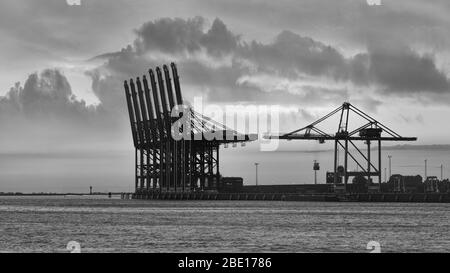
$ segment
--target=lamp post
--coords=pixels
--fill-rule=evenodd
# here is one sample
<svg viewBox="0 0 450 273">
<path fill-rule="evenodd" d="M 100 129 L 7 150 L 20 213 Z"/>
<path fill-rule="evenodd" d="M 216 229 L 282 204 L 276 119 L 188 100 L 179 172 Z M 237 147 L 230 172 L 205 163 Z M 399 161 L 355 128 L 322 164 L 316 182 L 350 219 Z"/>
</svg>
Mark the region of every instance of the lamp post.
<svg viewBox="0 0 450 273">
<path fill-rule="evenodd" d="M 258 186 L 258 167 L 259 163 L 255 163 L 256 173 L 256 186 Z"/>
<path fill-rule="evenodd" d="M 391 160 L 392 156 L 390 155 L 388 156 L 389 160 L 389 180 L 392 175 L 391 162 Z"/>
<path fill-rule="evenodd" d="M 427 177 L 427 159 L 424 160 L 425 164 L 425 170 L 424 168 L 425 174 L 425 180 Z"/>
</svg>

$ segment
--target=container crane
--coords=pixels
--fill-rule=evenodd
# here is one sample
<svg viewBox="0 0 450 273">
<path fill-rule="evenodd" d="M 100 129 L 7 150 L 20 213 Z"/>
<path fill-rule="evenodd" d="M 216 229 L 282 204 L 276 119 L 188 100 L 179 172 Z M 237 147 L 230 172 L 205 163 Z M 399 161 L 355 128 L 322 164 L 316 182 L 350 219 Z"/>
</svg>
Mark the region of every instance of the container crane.
<svg viewBox="0 0 450 273">
<path fill-rule="evenodd" d="M 372 177 L 378 177 L 379 186 L 377 190 L 381 191 L 381 153 L 382 141 L 416 141 L 417 137 L 404 137 L 392 130 L 348 102 L 342 103 L 342 105 L 323 117 L 303 128 L 285 134 L 266 136 L 267 139 L 302 140 L 316 140 L 320 143 L 324 143 L 328 140 L 334 141 L 334 168 L 333 172 L 335 189 L 337 186 L 339 178 L 342 177 L 344 181 L 344 191 L 347 192 L 347 186 L 349 177 L 361 176 L 366 177 L 369 184 Z M 318 128 L 318 125 L 336 115 L 340 115 L 338 126 L 336 134 L 328 133 Z M 378 142 L 378 163 L 375 167 L 371 154 L 371 146 L 372 142 Z M 363 125 L 353 128 L 350 125 L 351 115 L 363 120 Z M 355 162 L 358 167 L 358 171 L 348 171 L 349 158 Z M 359 141 L 363 141 L 367 147 L 366 155 L 355 143 Z M 338 166 L 340 148 L 344 151 L 343 155 L 344 159 L 344 166 Z M 348 148 L 353 147 L 354 152 Z M 357 157 L 362 158 L 358 160 Z"/>
</svg>

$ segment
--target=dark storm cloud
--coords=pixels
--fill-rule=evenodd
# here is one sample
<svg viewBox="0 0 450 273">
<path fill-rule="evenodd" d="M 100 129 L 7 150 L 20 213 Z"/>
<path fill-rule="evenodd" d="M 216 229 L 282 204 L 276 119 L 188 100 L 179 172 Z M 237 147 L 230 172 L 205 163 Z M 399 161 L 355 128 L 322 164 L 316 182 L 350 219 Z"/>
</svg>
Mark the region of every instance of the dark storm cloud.
<svg viewBox="0 0 450 273">
<path fill-rule="evenodd" d="M 106 137 L 113 138 L 115 129 L 127 127 L 123 85 L 123 80 L 142 75 L 151 67 L 175 60 L 179 66 L 183 89 L 188 100 L 194 94 L 202 94 L 211 102 L 279 104 L 285 105 L 314 106 L 336 105 L 345 100 L 357 101 L 372 110 L 380 105 L 380 100 L 372 96 L 420 96 L 420 101 L 430 100 L 441 103 L 448 100 L 449 81 L 444 72 L 439 69 L 431 55 L 417 53 L 411 48 L 391 41 L 388 46 L 376 44 L 370 45 L 367 50 L 350 57 L 345 55 L 334 46 L 291 31 L 281 31 L 271 42 L 245 41 L 239 34 L 232 32 L 222 20 L 216 19 L 209 25 L 201 16 L 190 19 L 165 18 L 147 22 L 135 30 L 136 39 L 129 45 L 117 52 L 103 54 L 93 59 L 104 64 L 85 72 L 92 78 L 92 89 L 101 103 L 95 107 L 87 105 L 73 95 L 69 81 L 57 70 L 46 70 L 39 74 L 35 73 L 30 76 L 23 86 L 19 84 L 13 87 L 7 95 L 0 98 L 0 110 L 3 126 L 11 119 L 23 119 L 23 126 L 34 125 L 33 120 L 59 121 L 63 126 L 58 128 L 78 136 L 84 130 Z"/>
<path fill-rule="evenodd" d="M 202 30 L 204 21 L 202 17 L 196 17 L 196 18 L 185 20 L 178 18 L 174 19 L 166 18 L 155 21 L 147 22 L 136 31 L 138 38 L 135 43 L 138 52 L 145 52 L 149 50 L 158 50 L 170 53 L 177 53 L 186 50 L 190 52 L 200 50 L 201 46 L 200 42 L 201 38 L 204 34 Z"/>
<path fill-rule="evenodd" d="M 361 53 L 349 58 L 344 57 L 337 49 L 308 37 L 303 37 L 289 31 L 284 31 L 276 37 L 274 42 L 270 44 L 262 44 L 254 41 L 248 46 L 244 46 L 243 52 L 240 56 L 256 63 L 260 70 L 266 70 L 271 68 L 272 72 L 281 73 L 287 76 L 298 77 L 298 72 L 314 76 L 327 77 L 337 81 L 350 81 L 356 85 L 366 86 L 372 84 L 380 87 L 390 94 L 399 93 L 415 93 L 419 92 L 448 93 L 450 89 L 450 83 L 445 73 L 437 68 L 433 56 L 429 55 L 421 55 L 410 48 L 401 44 L 382 45 L 370 46 L 367 53 Z"/>
<path fill-rule="evenodd" d="M 378 45 L 370 46 L 367 53 L 361 53 L 356 55 L 351 59 L 348 74 L 352 82 L 358 85 L 365 86 L 373 85 L 382 93 L 393 95 L 428 95 L 430 99 L 435 100 L 446 99 L 450 91 L 450 81 L 444 72 L 437 67 L 434 56 L 430 54 L 420 54 L 409 47 L 401 44 L 393 44 L 385 45 Z M 442 95 L 441 99 L 438 95 Z"/>
<path fill-rule="evenodd" d="M 305 73 L 311 75 L 326 76 L 338 79 L 346 77 L 346 60 L 335 48 L 331 47 L 307 37 L 303 37 L 290 31 L 284 31 L 275 37 L 274 42 L 267 44 L 260 43 L 256 41 L 241 46 L 238 53 L 238 56 L 251 61 L 257 65 L 259 69 L 263 71 L 269 68 L 275 72 L 279 72 L 285 75 L 291 75 L 296 76 L 297 72 Z"/>
<path fill-rule="evenodd" d="M 221 56 L 232 51 L 236 48 L 238 40 L 238 36 L 236 36 L 228 30 L 225 24 L 220 19 L 215 19 L 210 29 L 205 33 L 203 30 L 205 23 L 205 19 L 201 17 L 184 20 L 179 18 L 165 18 L 155 21 L 147 22 L 135 31 L 138 37 L 134 44 L 138 52 L 155 51 L 159 50 L 163 52 L 172 53 L 179 53 L 184 51 L 195 52 L 205 48 L 209 54 L 216 56 Z"/>
<path fill-rule="evenodd" d="M 136 30 L 137 37 L 132 46 L 127 47 L 119 52 L 98 56 L 107 60 L 104 65 L 89 72 L 94 82 L 93 89 L 101 101 L 109 100 L 118 103 L 123 100 L 123 93 L 120 89 L 118 79 L 124 79 L 145 73 L 148 67 L 153 67 L 161 62 L 158 58 L 158 53 L 169 54 L 175 58 L 182 72 L 183 85 L 187 85 L 202 90 L 207 90 L 203 93 L 210 101 L 233 102 L 247 102 L 298 103 L 319 102 L 320 97 L 324 102 L 342 93 L 338 91 L 334 94 L 325 88 L 305 86 L 303 90 L 304 94 L 296 95 L 286 90 L 263 90 L 259 87 L 249 84 L 241 83 L 240 78 L 259 73 L 274 73 L 283 77 L 295 78 L 299 73 L 336 79 L 345 78 L 346 68 L 346 60 L 336 49 L 307 37 L 303 37 L 288 31 L 284 31 L 277 36 L 273 43 L 265 44 L 254 41 L 248 43 L 241 40 L 239 35 L 232 33 L 220 19 L 215 19 L 209 28 L 205 26 L 205 20 L 199 16 L 193 19 L 165 18 L 146 23 Z M 339 68 L 344 68 L 342 74 Z"/>
<path fill-rule="evenodd" d="M 450 23 L 447 15 L 450 10 L 450 6 L 448 0 L 382 0 L 382 6 L 368 6 L 366 0 L 307 0 L 251 1 L 229 0 L 225 1 L 217 0 L 199 0 L 211 14 L 219 14 L 228 21 L 241 24 L 250 21 L 262 28 L 276 33 L 281 29 L 286 29 L 328 41 L 333 41 L 340 44 L 365 46 L 368 39 L 375 35 L 386 39 L 398 38 L 399 33 L 404 43 L 415 43 L 426 44 L 431 48 L 438 47 L 442 50 L 446 50 L 450 44 L 450 40 L 447 34 Z"/>
<path fill-rule="evenodd" d="M 145 23 L 134 32 L 137 36 L 132 46 L 128 46 L 119 52 L 98 56 L 106 60 L 103 66 L 88 72 L 93 81 L 93 90 L 107 109 L 123 106 L 123 94 L 120 81 L 146 72 L 149 67 L 153 67 L 172 58 L 176 60 L 182 72 L 183 86 L 188 86 L 200 91 L 209 101 L 232 102 L 277 103 L 283 104 L 298 103 L 319 105 L 331 102 L 351 99 L 356 92 L 340 85 L 349 83 L 357 87 L 364 98 L 359 100 L 375 109 L 380 104 L 379 100 L 371 97 L 375 89 L 381 95 L 423 95 L 430 94 L 430 100 L 441 100 L 436 94 L 447 95 L 450 84 L 444 72 L 438 69 L 432 56 L 420 54 L 408 47 L 394 41 L 372 43 L 367 50 L 351 57 L 346 57 L 337 48 L 309 37 L 302 36 L 291 31 L 283 31 L 268 43 L 242 40 L 240 35 L 230 31 L 224 22 L 216 18 L 209 27 L 201 16 L 189 19 L 165 18 Z M 289 81 L 297 84 L 274 84 L 279 81 Z M 263 80 L 257 77 L 264 75 Z"/>
<path fill-rule="evenodd" d="M 375 49 L 369 53 L 370 58 L 369 77 L 372 77 L 372 80 L 385 86 L 388 92 L 411 93 L 428 91 L 430 92 L 447 94 L 450 90 L 450 82 L 446 75 L 436 67 L 433 57 L 429 55 L 421 55 L 406 47 L 399 47 L 394 49 Z"/>
<path fill-rule="evenodd" d="M 162 62 L 168 62 L 167 56 L 174 56 L 180 67 L 183 85 L 200 90 L 210 101 L 233 102 L 278 103 L 284 104 L 295 103 L 327 104 L 332 101 L 351 99 L 353 92 L 345 87 L 333 85 L 348 82 L 363 89 L 370 86 L 384 94 L 447 94 L 450 86 L 448 78 L 437 67 L 432 56 L 419 54 L 408 47 L 393 44 L 388 46 L 370 46 L 368 50 L 351 57 L 346 57 L 336 48 L 319 41 L 288 31 L 283 31 L 268 43 L 241 40 L 240 36 L 230 31 L 221 19 L 215 19 L 209 27 L 204 18 L 196 17 L 191 19 L 165 18 L 145 23 L 134 32 L 137 36 L 133 43 L 118 52 L 101 55 L 96 59 L 104 59 L 104 64 L 85 73 L 92 78 L 92 90 L 99 99 L 101 104 L 97 108 L 103 111 L 122 113 L 124 109 L 122 81 L 146 72 L 149 67 L 153 67 Z M 22 87 L 18 86 L 13 87 L 6 97 L 2 97 L 0 111 L 15 111 L 32 117 L 48 115 L 53 112 L 58 117 L 83 118 L 94 116 L 99 110 L 86 106 L 84 102 L 76 99 L 66 78 L 56 70 L 47 70 L 39 74 L 32 74 Z M 282 79 L 288 84 L 269 85 Z M 266 77 L 260 80 L 251 78 L 262 76 Z M 368 96 L 366 100 L 378 101 Z M 161 57 L 158 53 L 169 54 Z"/>
</svg>

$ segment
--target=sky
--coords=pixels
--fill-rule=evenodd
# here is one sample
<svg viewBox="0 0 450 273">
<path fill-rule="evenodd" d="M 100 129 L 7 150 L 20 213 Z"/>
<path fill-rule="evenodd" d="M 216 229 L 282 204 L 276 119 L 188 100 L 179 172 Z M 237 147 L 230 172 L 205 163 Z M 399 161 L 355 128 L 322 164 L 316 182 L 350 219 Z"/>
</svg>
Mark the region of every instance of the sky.
<svg viewBox="0 0 450 273">
<path fill-rule="evenodd" d="M 377 5 L 369 5 L 366 0 L 286 0 L 274 1 L 252 0 L 173 0 L 161 1 L 139 0 L 81 0 L 80 5 L 68 5 L 66 0 L 2 0 L 0 4 L 0 134 L 0 153 L 20 153 L 41 152 L 130 150 L 131 136 L 123 91 L 123 81 L 143 74 L 150 67 L 175 61 L 179 68 L 183 92 L 188 102 L 201 95 L 205 104 L 234 105 L 279 105 L 283 110 L 280 131 L 289 131 L 302 127 L 347 101 L 365 111 L 404 136 L 417 136 L 420 144 L 449 144 L 450 128 L 446 126 L 445 117 L 450 115 L 450 16 L 450 2 L 443 0 L 383 0 Z"/>
</svg>

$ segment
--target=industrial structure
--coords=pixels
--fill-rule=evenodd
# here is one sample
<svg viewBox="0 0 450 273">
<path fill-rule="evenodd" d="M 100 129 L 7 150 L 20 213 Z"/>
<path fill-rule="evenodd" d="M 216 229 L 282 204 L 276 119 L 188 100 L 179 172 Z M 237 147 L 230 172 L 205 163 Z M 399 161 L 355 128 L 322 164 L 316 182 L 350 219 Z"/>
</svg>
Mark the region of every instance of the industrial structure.
<svg viewBox="0 0 450 273">
<path fill-rule="evenodd" d="M 214 190 L 218 188 L 221 178 L 219 167 L 219 146 L 225 144 L 243 142 L 254 140 L 258 136 L 241 134 L 220 124 L 184 105 L 180 84 L 180 80 L 176 65 L 172 63 L 170 68 L 166 65 L 148 71 L 149 80 L 145 74 L 142 79 L 138 78 L 125 81 L 124 85 L 135 150 L 135 193 L 141 195 L 157 192 L 190 192 Z M 179 127 L 173 126 L 179 120 L 184 120 Z M 174 135 L 181 136 L 177 140 Z"/>
<path fill-rule="evenodd" d="M 305 127 L 286 134 L 268 136 L 268 138 L 273 138 L 289 140 L 318 140 L 320 144 L 328 140 L 334 141 L 334 167 L 332 172 L 333 182 L 335 189 L 339 189 L 343 178 L 343 191 L 347 192 L 348 181 L 349 177 L 353 177 L 360 176 L 365 177 L 370 185 L 373 177 L 378 177 L 378 185 L 377 190 L 381 192 L 381 177 L 382 173 L 381 168 L 382 164 L 381 159 L 381 153 L 382 141 L 416 141 L 417 137 L 403 137 L 348 102 L 339 107 L 323 117 Z M 327 133 L 318 126 L 336 115 L 340 115 L 337 133 Z M 375 163 L 371 154 L 371 146 L 372 142 L 377 143 L 378 162 Z M 350 121 L 355 119 L 355 116 L 364 122 L 353 128 L 349 126 Z M 359 171 L 349 171 L 349 157 L 358 167 Z M 366 155 L 356 144 L 357 141 L 363 141 L 367 147 Z M 344 166 L 338 164 L 340 157 L 343 157 Z M 342 149 L 343 153 L 339 153 Z"/>
<path fill-rule="evenodd" d="M 257 139 L 257 135 L 241 134 L 195 111 L 184 104 L 177 67 L 173 62 L 170 66 L 165 65 L 148 70 L 148 75 L 125 81 L 124 86 L 135 152 L 135 193 L 122 193 L 122 198 L 149 199 L 256 200 L 329 201 L 390 202 L 450 202 L 450 181 L 439 181 L 434 177 L 427 177 L 424 183 L 421 177 L 392 175 L 387 183 L 381 183 L 381 150 L 383 141 L 415 141 L 416 137 L 403 137 L 349 103 L 346 103 L 310 125 L 286 134 L 265 137 L 289 140 L 318 140 L 320 144 L 330 140 L 334 142 L 334 170 L 327 173 L 327 183 L 276 185 L 258 185 L 258 163 L 256 163 L 256 186 L 244 185 L 242 177 L 223 177 L 220 172 L 219 155 L 220 146 L 236 145 Z M 336 133 L 327 133 L 319 127 L 333 116 L 339 116 L 339 123 Z M 371 156 L 371 146 L 373 142 L 377 143 L 377 156 Z M 354 171 L 349 171 L 349 160 L 353 160 L 358 169 Z M 366 152 L 357 146 L 356 142 L 365 142 Z M 314 172 L 320 170 L 319 162 L 314 162 Z M 364 122 L 355 127 L 355 116 Z M 372 183 L 372 177 L 378 177 L 378 184 Z M 352 184 L 348 184 L 349 177 L 353 177 Z M 342 156 L 344 164 L 339 163 Z M 375 164 L 374 157 L 378 159 Z"/>
</svg>

